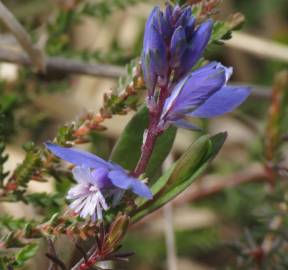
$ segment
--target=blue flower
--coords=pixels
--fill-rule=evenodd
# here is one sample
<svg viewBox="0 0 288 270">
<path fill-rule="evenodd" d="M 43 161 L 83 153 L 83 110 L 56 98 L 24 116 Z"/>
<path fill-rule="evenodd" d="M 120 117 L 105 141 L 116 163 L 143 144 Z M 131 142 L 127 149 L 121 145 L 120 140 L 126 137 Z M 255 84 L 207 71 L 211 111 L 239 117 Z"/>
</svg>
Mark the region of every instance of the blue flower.
<svg viewBox="0 0 288 270">
<path fill-rule="evenodd" d="M 179 127 L 191 129 L 196 129 L 198 128 L 186 119 L 192 117 L 205 118 L 212 118 L 232 111 L 242 103 L 250 95 L 250 90 L 248 87 L 236 86 L 227 86 L 226 84 L 233 72 L 232 68 L 228 68 L 217 62 L 213 62 L 187 75 L 172 88 L 171 95 L 166 100 L 163 108 L 159 126 L 160 129 L 164 129 L 171 124 Z"/>
<path fill-rule="evenodd" d="M 107 211 L 108 207 L 105 198 L 105 192 L 102 184 L 103 179 L 107 178 L 107 170 L 101 169 L 93 171 L 89 168 L 83 165 L 84 166 L 76 166 L 72 171 L 74 177 L 78 184 L 70 189 L 68 192 L 67 199 L 73 201 L 70 205 L 70 207 L 74 212 L 79 214 L 83 219 L 91 215 L 92 221 L 101 220 L 102 218 L 102 209 Z"/>
<path fill-rule="evenodd" d="M 197 62 L 202 56 L 205 49 L 209 41 L 211 35 L 213 24 L 211 19 L 205 21 L 197 27 L 195 27 L 195 18 L 192 14 L 191 7 L 186 7 L 179 12 L 172 16 L 170 20 L 174 28 L 173 34 L 169 45 L 170 47 L 170 65 L 175 72 L 174 79 L 180 77 L 190 71 L 191 69 Z M 177 9 L 177 5 L 174 9 L 174 14 Z"/>
<path fill-rule="evenodd" d="M 191 7 L 182 8 L 177 5 L 173 7 L 168 3 L 164 12 L 161 11 L 159 7 L 155 7 L 149 17 L 146 24 L 144 36 L 144 40 L 142 56 L 142 67 L 144 80 L 151 96 L 158 82 L 167 81 L 169 74 L 173 69 L 174 72 L 174 79 L 178 79 L 189 71 L 197 62 L 201 58 L 210 38 L 213 24 L 212 20 L 207 20 L 197 27 L 195 24 L 195 18 L 192 14 Z"/>
<path fill-rule="evenodd" d="M 163 17 L 163 13 L 161 12 L 159 7 L 155 7 L 147 20 L 145 29 L 144 38 L 143 50 L 142 57 L 142 67 L 144 79 L 147 87 L 151 92 L 154 89 L 159 75 L 164 77 L 167 72 L 167 54 L 165 42 L 164 37 L 161 33 L 169 30 L 165 24 L 164 26 Z"/>
<path fill-rule="evenodd" d="M 73 201 L 70 205 L 71 208 L 83 218 L 90 216 L 93 221 L 102 219 L 102 210 L 108 210 L 106 199 L 113 196 L 113 205 L 117 204 L 120 200 L 125 191 L 129 189 L 137 195 L 148 199 L 152 199 L 152 194 L 148 187 L 139 180 L 127 174 L 127 173 L 123 168 L 116 164 L 111 162 L 108 162 L 91 153 L 73 148 L 66 148 L 50 143 L 45 143 L 46 147 L 54 154 L 60 158 L 76 165 L 72 172 L 74 177 L 78 184 L 70 189 L 66 198 Z"/>
</svg>

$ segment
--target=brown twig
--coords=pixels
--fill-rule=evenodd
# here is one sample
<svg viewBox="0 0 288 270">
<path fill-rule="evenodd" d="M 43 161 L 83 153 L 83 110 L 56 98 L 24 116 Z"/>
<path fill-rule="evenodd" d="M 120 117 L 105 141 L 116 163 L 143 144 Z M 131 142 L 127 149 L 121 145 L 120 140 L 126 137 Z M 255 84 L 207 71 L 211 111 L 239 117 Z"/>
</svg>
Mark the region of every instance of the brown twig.
<svg viewBox="0 0 288 270">
<path fill-rule="evenodd" d="M 253 85 L 250 85 L 252 89 L 251 98 L 259 100 L 264 100 L 271 101 L 272 94 L 271 92 L 271 88 L 269 87 Z"/>
<path fill-rule="evenodd" d="M 46 69 L 45 74 L 64 74 L 62 75 L 76 74 L 108 78 L 117 78 L 126 74 L 125 68 L 120 66 L 104 64 L 88 63 L 83 61 L 72 59 L 67 59 L 59 57 L 47 57 L 45 61 Z M 0 46 L 0 61 L 12 63 L 19 65 L 30 67 L 32 63 L 28 56 L 24 53 L 20 52 L 16 49 L 11 49 L 5 48 Z M 271 100 L 271 89 L 260 86 L 252 85 L 252 91 L 251 98 L 259 100 Z"/>
<path fill-rule="evenodd" d="M 44 254 L 52 261 L 53 261 L 53 263 L 57 265 L 63 270 L 67 270 L 67 268 L 65 264 L 56 256 L 53 255 L 49 253 Z"/>
<path fill-rule="evenodd" d="M 75 246 L 77 249 L 81 254 L 84 260 L 84 261 L 88 261 L 88 259 L 89 259 L 87 254 L 85 250 L 84 250 L 80 244 L 76 243 L 75 242 Z"/>
<path fill-rule="evenodd" d="M 84 62 L 79 60 L 67 59 L 59 57 L 47 57 L 45 60 L 45 65 L 46 67 L 45 74 L 53 74 L 57 73 L 64 74 L 77 74 L 94 76 L 110 78 L 116 78 L 125 75 L 125 69 L 122 67 L 111 65 L 90 63 Z M 0 47 L 0 61 L 12 63 L 25 66 L 31 66 L 32 62 L 30 58 L 26 54 L 14 49 L 9 49 Z"/>
<path fill-rule="evenodd" d="M 45 73 L 49 75 L 50 74 L 60 73 L 65 75 L 74 74 L 86 75 L 90 76 L 112 78 L 117 78 L 126 74 L 124 67 L 112 65 L 104 64 L 88 63 L 83 61 L 72 59 L 67 59 L 59 57 L 46 57 L 46 69 Z M 0 46 L 0 61 L 5 62 L 13 63 L 19 65 L 30 67 L 32 63 L 28 56 L 24 53 L 20 52 L 16 49 L 11 49 L 5 48 Z M 251 98 L 256 99 L 267 100 L 271 100 L 271 89 L 266 87 L 254 85 L 253 84 Z"/>
<path fill-rule="evenodd" d="M 54 245 L 53 241 L 49 238 L 47 240 L 49 253 L 52 255 L 54 256 L 52 257 L 57 257 L 57 255 Z M 51 262 L 50 263 L 48 270 L 58 270 L 57 264 L 52 260 L 50 259 Z"/>
<path fill-rule="evenodd" d="M 21 46 L 29 56 L 30 59 L 32 64 L 36 67 L 38 71 L 44 71 L 45 69 L 45 64 L 44 55 L 42 51 L 33 44 L 29 35 L 25 29 L 18 21 L 12 13 L 6 8 L 0 0 L 0 19 L 11 32 L 15 37 Z"/>
</svg>

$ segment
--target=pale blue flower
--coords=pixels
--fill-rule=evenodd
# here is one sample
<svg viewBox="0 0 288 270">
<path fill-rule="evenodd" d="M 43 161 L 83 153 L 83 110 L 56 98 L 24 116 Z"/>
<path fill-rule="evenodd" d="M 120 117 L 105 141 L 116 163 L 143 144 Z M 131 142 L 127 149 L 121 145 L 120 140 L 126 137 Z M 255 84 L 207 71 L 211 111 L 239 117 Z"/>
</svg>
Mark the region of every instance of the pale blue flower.
<svg viewBox="0 0 288 270">
<path fill-rule="evenodd" d="M 187 119 L 192 117 L 201 118 L 212 118 L 232 111 L 245 101 L 250 93 L 250 88 L 242 86 L 227 86 L 226 84 L 230 78 L 233 72 L 232 68 L 228 68 L 217 62 L 213 62 L 190 73 L 172 87 L 171 94 L 166 100 L 163 109 L 159 125 L 159 129 L 164 129 L 171 124 L 179 127 L 191 129 L 198 129 L 195 125 L 191 124 Z"/>
<path fill-rule="evenodd" d="M 91 153 L 73 148 L 66 148 L 50 143 L 45 143 L 46 146 L 53 154 L 77 166 L 72 171 L 74 177 L 78 184 L 70 189 L 66 198 L 74 202 L 70 203 L 70 208 L 80 215 L 82 218 L 91 217 L 93 221 L 98 219 L 102 219 L 102 210 L 107 210 L 108 208 L 107 199 L 113 198 L 113 205 L 117 204 L 126 190 L 130 190 L 137 195 L 148 199 L 152 199 L 152 194 L 149 188 L 141 181 L 131 176 L 120 166 L 112 162 L 108 162 Z"/>
</svg>

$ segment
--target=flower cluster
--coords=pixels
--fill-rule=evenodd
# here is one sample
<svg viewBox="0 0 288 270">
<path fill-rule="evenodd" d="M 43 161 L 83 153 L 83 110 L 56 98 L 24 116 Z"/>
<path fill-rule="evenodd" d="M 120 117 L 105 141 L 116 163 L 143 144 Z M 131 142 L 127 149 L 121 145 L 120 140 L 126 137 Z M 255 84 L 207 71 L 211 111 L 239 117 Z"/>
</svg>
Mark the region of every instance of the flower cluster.
<svg viewBox="0 0 288 270">
<path fill-rule="evenodd" d="M 145 82 L 150 94 L 152 94 L 158 81 L 161 84 L 167 81 L 172 70 L 174 71 L 174 78 L 177 79 L 182 75 L 189 71 L 201 57 L 210 37 L 213 25 L 212 20 L 207 20 L 197 27 L 195 18 L 192 14 L 191 7 L 182 8 L 177 5 L 174 7 L 168 3 L 164 12 L 162 12 L 159 7 L 155 7 L 147 21 L 145 31 L 142 58 L 142 66 Z"/>
<path fill-rule="evenodd" d="M 161 11 L 159 7 L 154 8 L 147 22 L 144 37 L 144 43 L 141 63 L 145 82 L 148 89 L 147 105 L 149 109 L 150 117 L 149 127 L 145 132 L 141 156 L 134 171 L 130 174 L 118 165 L 112 162 L 108 162 L 90 153 L 71 148 L 65 148 L 50 143 L 46 144 L 47 148 L 57 156 L 77 166 L 72 171 L 77 184 L 68 191 L 67 199 L 73 201 L 69 206 L 83 218 L 91 217 L 93 221 L 103 219 L 102 210 L 107 210 L 110 202 L 113 206 L 119 203 L 125 191 L 129 189 L 137 195 L 148 199 L 152 199 L 152 193 L 146 185 L 136 178 L 144 172 L 151 156 L 156 139 L 169 125 L 190 129 L 199 129 L 187 120 L 191 117 L 210 118 L 232 111 L 248 97 L 250 91 L 248 87 L 226 86 L 233 72 L 232 68 L 228 68 L 217 62 L 212 62 L 197 69 L 192 69 L 202 56 L 211 36 L 213 25 L 213 20 L 209 19 L 197 25 L 195 18 L 192 14 L 191 7 L 173 6 L 167 3 L 165 11 Z"/>
<path fill-rule="evenodd" d="M 142 56 L 142 67 L 144 79 L 147 87 L 149 91 L 147 101 L 148 108 L 152 111 L 159 105 L 159 99 L 164 96 L 163 105 L 161 109 L 161 115 L 159 119 L 158 130 L 160 132 L 172 124 L 178 127 L 193 129 L 198 129 L 186 119 L 190 117 L 208 118 L 219 116 L 233 110 L 237 107 L 247 98 L 250 93 L 249 87 L 236 86 L 234 87 L 226 85 L 232 74 L 232 68 L 228 68 L 219 63 L 215 62 L 210 63 L 205 66 L 193 71 L 192 70 L 194 66 L 202 56 L 205 49 L 210 39 L 213 25 L 212 19 L 208 19 L 197 26 L 195 18 L 192 14 L 191 7 L 180 8 L 177 4 L 174 8 L 168 3 L 164 12 L 161 11 L 159 7 L 155 7 L 147 21 L 144 38 L 144 46 Z M 161 92 L 167 92 L 162 94 L 154 90 L 159 86 Z"/>
<path fill-rule="evenodd" d="M 152 194 L 148 187 L 138 179 L 128 175 L 124 169 L 115 163 L 108 162 L 91 153 L 73 148 L 67 148 L 46 142 L 46 147 L 55 155 L 75 165 L 76 165 L 73 170 L 73 175 L 78 184 L 70 189 L 66 198 L 73 201 L 70 205 L 70 207 L 74 212 L 79 214 L 81 218 L 91 217 L 93 221 L 102 219 L 102 209 L 107 210 L 108 208 L 107 199 L 112 198 L 112 205 L 114 206 L 119 203 L 125 191 L 129 189 L 137 195 L 148 199 L 152 199 Z"/>
</svg>

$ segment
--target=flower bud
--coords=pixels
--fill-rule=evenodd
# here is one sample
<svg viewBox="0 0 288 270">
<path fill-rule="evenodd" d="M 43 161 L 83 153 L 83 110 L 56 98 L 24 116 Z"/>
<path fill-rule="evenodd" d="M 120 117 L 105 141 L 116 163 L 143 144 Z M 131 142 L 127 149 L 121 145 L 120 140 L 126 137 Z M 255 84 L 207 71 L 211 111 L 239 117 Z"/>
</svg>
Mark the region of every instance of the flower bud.
<svg viewBox="0 0 288 270">
<path fill-rule="evenodd" d="M 207 45 L 210 38 L 213 24 L 211 19 L 206 21 L 196 28 L 195 23 L 195 18 L 192 14 L 191 7 L 182 8 L 178 5 L 174 6 L 167 4 L 163 13 L 158 6 L 154 8 L 146 23 L 144 38 L 144 43 L 142 55 L 142 67 L 144 79 L 150 95 L 153 95 L 157 83 L 165 81 L 168 82 L 168 78 L 172 71 L 174 71 L 174 80 L 179 78 L 189 72 L 201 57 Z"/>
</svg>

